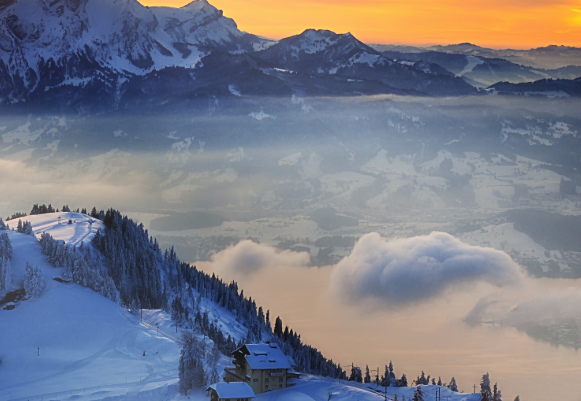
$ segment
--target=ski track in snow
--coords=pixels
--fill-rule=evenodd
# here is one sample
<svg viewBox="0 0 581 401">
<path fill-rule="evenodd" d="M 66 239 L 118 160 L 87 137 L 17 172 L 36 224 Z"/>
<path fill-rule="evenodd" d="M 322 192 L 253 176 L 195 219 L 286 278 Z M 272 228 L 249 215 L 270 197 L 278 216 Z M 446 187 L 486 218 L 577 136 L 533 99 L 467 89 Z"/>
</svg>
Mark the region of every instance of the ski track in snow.
<svg viewBox="0 0 581 401">
<path fill-rule="evenodd" d="M 472 56 L 466 56 L 467 63 L 463 70 L 456 75 L 456 76 L 461 77 L 468 73 L 472 72 L 476 66 L 480 65 L 484 63 L 484 61 L 476 57 Z"/>
</svg>

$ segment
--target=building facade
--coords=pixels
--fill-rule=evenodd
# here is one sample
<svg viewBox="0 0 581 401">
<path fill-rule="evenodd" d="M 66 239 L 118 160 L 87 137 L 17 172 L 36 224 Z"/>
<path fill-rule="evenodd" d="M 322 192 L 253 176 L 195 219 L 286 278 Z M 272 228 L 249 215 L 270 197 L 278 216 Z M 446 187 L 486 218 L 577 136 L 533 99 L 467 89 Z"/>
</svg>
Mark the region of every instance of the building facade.
<svg viewBox="0 0 581 401">
<path fill-rule="evenodd" d="M 224 378 L 226 382 L 243 382 L 248 383 L 256 394 L 287 388 L 289 384 L 287 380 L 291 377 L 297 377 L 297 373 L 293 371 L 289 360 L 275 343 L 268 344 L 246 344 L 234 351 L 232 355 L 234 367 L 226 368 Z"/>
</svg>

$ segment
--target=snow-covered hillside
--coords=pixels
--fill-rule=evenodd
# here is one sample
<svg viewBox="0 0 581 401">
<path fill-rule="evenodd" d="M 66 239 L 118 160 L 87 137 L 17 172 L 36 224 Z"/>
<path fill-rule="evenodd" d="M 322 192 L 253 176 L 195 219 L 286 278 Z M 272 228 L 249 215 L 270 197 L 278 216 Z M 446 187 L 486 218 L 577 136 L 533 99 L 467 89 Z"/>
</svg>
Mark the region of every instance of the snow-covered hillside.
<svg viewBox="0 0 581 401">
<path fill-rule="evenodd" d="M 72 283 L 64 284 L 51 279 L 60 276 L 60 270 L 48 264 L 35 237 L 14 232 L 8 232 L 14 252 L 11 262 L 15 283 L 23 276 L 26 261 L 41 269 L 46 283 L 45 289 L 40 298 L 20 301 L 13 310 L 0 310 L 0 339 L 2 337 L 0 375 L 0 399 L 9 400 L 51 398 L 68 398 L 99 399 L 108 396 L 147 391 L 155 389 L 167 393 L 175 387 L 179 348 L 175 342 L 139 323 L 138 319 L 109 300 L 88 289 Z"/>
<path fill-rule="evenodd" d="M 20 288 L 27 264 L 38 267 L 45 283 L 45 289 L 39 297 L 26 297 L 0 304 L 0 376 L 0 400 L 42 400 L 46 399 L 81 400 L 180 400 L 187 398 L 178 393 L 178 363 L 180 356 L 179 338 L 181 330 L 167 313 L 159 310 L 145 310 L 135 315 L 94 291 L 61 279 L 64 268 L 57 268 L 49 264 L 36 237 L 46 232 L 70 245 L 92 247 L 88 240 L 93 238 L 98 229 L 106 230 L 103 223 L 81 213 L 49 213 L 21 218 L 32 223 L 34 235 L 6 229 L 13 251 L 11 260 L 13 289 Z M 293 387 L 258 395 L 257 401 L 322 400 L 346 400 L 379 401 L 387 394 L 387 399 L 413 398 L 414 387 L 384 389 L 374 384 L 361 384 L 333 378 L 303 374 L 300 379 L 293 379 Z M 207 319 L 225 335 L 239 341 L 244 339 L 248 331 L 239 316 L 205 297 L 200 296 L 197 300 L 199 309 Z M 446 388 L 441 388 L 442 395 L 453 401 L 476 401 L 479 396 L 456 393 Z M 218 376 L 222 378 L 224 368 L 232 363 L 226 355 L 219 355 L 217 367 Z M 189 392 L 189 399 L 209 399 L 202 386 Z M 437 386 L 423 386 L 427 401 L 434 400 Z M 199 334 L 199 340 L 205 343 L 206 353 L 215 346 L 209 337 Z M 65 219 L 67 224 L 58 224 Z"/>
<path fill-rule="evenodd" d="M 62 212 L 58 213 L 53 213 L 36 215 L 32 215 L 21 218 L 21 220 L 31 223 L 34 234 L 38 240 L 43 233 L 49 233 L 55 240 L 64 241 L 67 245 L 78 246 L 82 243 L 88 244 L 92 241 L 97 231 L 105 229 L 105 227 L 101 221 L 85 214 L 70 212 Z M 15 222 L 12 222 L 13 227 Z"/>
</svg>

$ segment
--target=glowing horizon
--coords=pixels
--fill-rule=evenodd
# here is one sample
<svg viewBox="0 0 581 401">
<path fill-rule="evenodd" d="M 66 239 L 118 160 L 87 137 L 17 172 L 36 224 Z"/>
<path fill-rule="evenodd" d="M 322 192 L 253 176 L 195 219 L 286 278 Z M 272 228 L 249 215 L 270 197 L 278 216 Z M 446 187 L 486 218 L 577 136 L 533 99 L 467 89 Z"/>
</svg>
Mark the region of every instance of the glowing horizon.
<svg viewBox="0 0 581 401">
<path fill-rule="evenodd" d="M 393 0 L 388 3 L 384 0 L 361 0 L 357 2 L 346 0 L 296 0 L 292 2 L 275 2 L 271 0 L 248 0 L 244 2 L 233 0 L 209 0 L 210 4 L 224 11 L 225 16 L 234 19 L 241 30 L 261 36 L 278 39 L 298 34 L 308 28 L 328 29 L 338 33 L 350 32 L 362 42 L 412 45 L 455 44 L 469 42 L 483 47 L 500 48 L 536 48 L 550 45 L 581 46 L 581 0 L 491 0 L 483 4 L 466 6 L 461 0 L 441 0 L 436 3 L 425 0 Z M 191 2 L 185 0 L 139 0 L 143 5 L 181 7 Z"/>
</svg>

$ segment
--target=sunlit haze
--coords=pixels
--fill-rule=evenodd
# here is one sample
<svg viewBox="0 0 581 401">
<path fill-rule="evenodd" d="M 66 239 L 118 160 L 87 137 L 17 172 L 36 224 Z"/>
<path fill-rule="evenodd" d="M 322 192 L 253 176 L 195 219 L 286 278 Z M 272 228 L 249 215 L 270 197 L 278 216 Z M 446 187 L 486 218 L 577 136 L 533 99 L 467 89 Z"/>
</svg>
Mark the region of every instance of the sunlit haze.
<svg viewBox="0 0 581 401">
<path fill-rule="evenodd" d="M 369 43 L 408 44 L 416 45 L 433 44 L 450 44 L 466 42 L 496 48 L 532 48 L 550 45 L 580 46 L 581 42 L 581 2 L 573 0 L 511 0 L 507 1 L 495 0 L 484 2 L 468 2 L 457 0 L 434 1 L 422 0 L 391 1 L 369 0 L 358 1 L 336 0 L 318 0 L 314 1 L 300 0 L 289 2 L 258 0 L 239 1 L 231 0 L 210 0 L 211 4 L 224 11 L 225 16 L 233 18 L 241 29 L 255 34 L 278 39 L 297 34 L 308 28 L 327 29 L 340 33 L 350 32 L 362 41 Z M 140 0 L 144 5 L 182 7 L 189 2 L 182 0 Z"/>
</svg>

